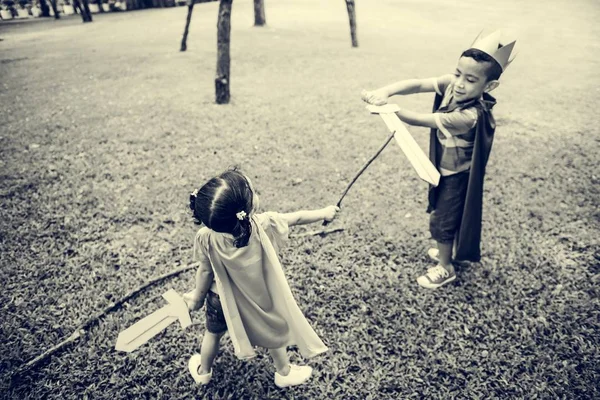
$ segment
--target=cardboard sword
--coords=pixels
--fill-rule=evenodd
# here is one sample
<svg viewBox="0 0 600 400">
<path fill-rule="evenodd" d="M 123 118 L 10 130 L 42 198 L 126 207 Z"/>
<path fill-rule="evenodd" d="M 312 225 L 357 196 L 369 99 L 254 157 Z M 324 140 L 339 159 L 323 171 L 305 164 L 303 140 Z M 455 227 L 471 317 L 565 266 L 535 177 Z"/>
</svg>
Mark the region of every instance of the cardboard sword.
<svg viewBox="0 0 600 400">
<path fill-rule="evenodd" d="M 419 146 L 407 129 L 403 122 L 394 113 L 399 110 L 399 106 L 395 104 L 387 104 L 382 106 L 369 105 L 365 107 L 373 114 L 379 114 L 391 132 L 397 132 L 394 134 L 396 141 L 418 175 L 422 179 L 434 186 L 438 186 L 440 178 L 440 173 L 431 162 L 428 157 Z"/>
<path fill-rule="evenodd" d="M 147 316 L 136 323 L 119 334 L 116 342 L 115 349 L 120 351 L 131 352 L 137 349 L 159 333 L 172 323 L 179 320 L 183 330 L 192 324 L 187 305 L 183 298 L 174 290 L 170 289 L 162 295 L 169 304 Z"/>
</svg>

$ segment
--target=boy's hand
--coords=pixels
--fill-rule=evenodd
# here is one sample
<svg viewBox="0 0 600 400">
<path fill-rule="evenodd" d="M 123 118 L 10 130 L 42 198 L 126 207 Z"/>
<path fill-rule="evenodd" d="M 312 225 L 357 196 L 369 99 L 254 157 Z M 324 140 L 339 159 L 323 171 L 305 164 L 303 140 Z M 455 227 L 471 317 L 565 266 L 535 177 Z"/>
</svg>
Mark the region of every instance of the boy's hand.
<svg viewBox="0 0 600 400">
<path fill-rule="evenodd" d="M 183 295 L 183 298 L 187 305 L 189 310 L 191 311 L 195 311 L 201 308 L 202 304 L 202 302 L 200 302 L 200 299 L 195 297 L 195 290 L 191 290 L 193 291 L 188 292 Z"/>
<path fill-rule="evenodd" d="M 329 222 L 333 221 L 334 218 L 335 220 L 336 215 L 340 210 L 340 208 L 336 206 L 332 205 L 323 209 L 324 213 L 323 217 L 324 221 Z"/>
<path fill-rule="evenodd" d="M 369 104 L 379 106 L 387 104 L 387 101 L 389 96 L 381 90 L 369 91 L 363 90 L 361 93 L 361 99 Z"/>
</svg>

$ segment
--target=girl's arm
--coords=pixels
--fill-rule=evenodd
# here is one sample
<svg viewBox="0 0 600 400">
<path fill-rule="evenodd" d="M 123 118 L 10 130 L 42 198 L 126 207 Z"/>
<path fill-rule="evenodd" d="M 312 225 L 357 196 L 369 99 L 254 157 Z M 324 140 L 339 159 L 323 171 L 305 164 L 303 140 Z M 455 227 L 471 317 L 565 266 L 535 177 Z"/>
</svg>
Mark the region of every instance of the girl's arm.
<svg viewBox="0 0 600 400">
<path fill-rule="evenodd" d="M 340 210 L 339 207 L 331 205 L 322 209 L 312 210 L 303 210 L 295 212 L 289 213 L 281 214 L 283 218 L 287 222 L 288 226 L 292 226 L 296 225 L 307 224 L 322 221 L 326 221 L 331 222 L 335 217 L 337 212 Z"/>
<path fill-rule="evenodd" d="M 196 272 L 195 279 L 195 289 L 187 293 L 183 296 L 185 301 L 186 301 L 190 310 L 196 310 L 202 307 L 206 296 L 211 286 L 214 279 L 214 274 L 211 266 L 207 259 L 201 262 Z"/>
</svg>

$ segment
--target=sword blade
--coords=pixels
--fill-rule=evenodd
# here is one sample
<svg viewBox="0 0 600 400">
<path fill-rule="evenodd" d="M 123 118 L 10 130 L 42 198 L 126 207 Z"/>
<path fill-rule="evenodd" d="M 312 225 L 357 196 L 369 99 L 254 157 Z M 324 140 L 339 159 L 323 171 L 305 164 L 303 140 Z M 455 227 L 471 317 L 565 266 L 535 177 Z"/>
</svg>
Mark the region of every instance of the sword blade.
<svg viewBox="0 0 600 400">
<path fill-rule="evenodd" d="M 396 131 L 395 137 L 398 144 L 405 155 L 417 173 L 419 177 L 434 186 L 439 185 L 440 174 L 412 136 L 402 121 L 394 114 L 383 114 L 382 112 L 381 116 L 390 131 Z"/>
<path fill-rule="evenodd" d="M 179 319 L 173 309 L 172 305 L 167 305 L 147 316 L 136 323 L 119 334 L 115 348 L 117 350 L 130 352 L 140 347 L 163 330 L 172 323 Z"/>
</svg>

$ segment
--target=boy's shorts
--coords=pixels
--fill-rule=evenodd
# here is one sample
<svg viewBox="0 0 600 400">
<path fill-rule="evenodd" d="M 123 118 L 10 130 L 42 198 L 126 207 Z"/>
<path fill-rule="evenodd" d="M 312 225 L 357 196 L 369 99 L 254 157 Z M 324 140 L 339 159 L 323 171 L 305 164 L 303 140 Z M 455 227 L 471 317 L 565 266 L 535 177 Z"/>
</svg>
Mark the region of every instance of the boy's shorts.
<svg viewBox="0 0 600 400">
<path fill-rule="evenodd" d="M 210 332 L 214 334 L 219 334 L 227 331 L 227 326 L 221 303 L 218 295 L 215 293 L 209 290 L 206 299 L 206 329 Z"/>
<path fill-rule="evenodd" d="M 436 208 L 430 213 L 430 232 L 433 239 L 441 243 L 452 243 L 460 226 L 463 213 L 469 177 L 469 171 L 441 177 L 437 192 Z"/>
</svg>

